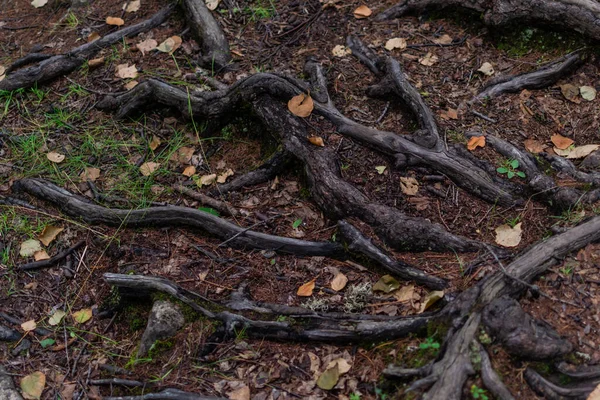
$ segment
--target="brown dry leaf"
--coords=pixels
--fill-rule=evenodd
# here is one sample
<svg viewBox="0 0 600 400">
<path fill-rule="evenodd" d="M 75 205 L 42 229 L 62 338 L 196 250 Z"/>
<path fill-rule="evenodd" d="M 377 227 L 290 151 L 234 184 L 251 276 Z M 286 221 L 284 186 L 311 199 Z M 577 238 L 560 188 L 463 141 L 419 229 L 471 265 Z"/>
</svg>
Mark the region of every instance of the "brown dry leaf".
<svg viewBox="0 0 600 400">
<path fill-rule="evenodd" d="M 571 148 L 565 150 L 569 152 L 566 154 L 566 158 L 571 159 L 576 159 L 583 158 L 587 156 L 591 153 L 599 148 L 600 148 L 600 145 L 586 145 L 582 146 L 578 146 Z M 558 155 L 562 155 L 564 154 L 560 154 Z"/>
<path fill-rule="evenodd" d="M 288 108 L 290 112 L 297 116 L 305 118 L 310 115 L 314 108 L 314 103 L 309 93 L 308 95 L 302 93 L 293 97 L 288 101 Z"/>
<path fill-rule="evenodd" d="M 594 390 L 589 394 L 586 400 L 600 400 L 600 384 L 598 384 Z"/>
<path fill-rule="evenodd" d="M 491 63 L 485 61 L 477 71 L 482 73 L 487 76 L 490 76 L 494 74 L 494 69 Z"/>
<path fill-rule="evenodd" d="M 431 66 L 438 62 L 438 57 L 429 51 L 424 57 L 420 58 L 419 59 L 419 63 L 425 66 Z"/>
<path fill-rule="evenodd" d="M 439 300 L 443 298 L 444 296 L 444 291 L 434 291 L 429 293 L 421 304 L 421 307 L 418 312 L 419 314 L 424 312 Z"/>
<path fill-rule="evenodd" d="M 88 36 L 87 41 L 89 43 L 90 43 L 97 40 L 101 38 L 101 37 L 97 32 L 93 32 Z"/>
<path fill-rule="evenodd" d="M 38 237 L 38 238 L 42 244 L 43 243 L 45 246 L 49 246 L 50 242 L 51 244 L 55 239 L 64 229 L 63 227 L 54 226 L 50 225 L 46 225 L 43 230 L 42 232 Z"/>
<path fill-rule="evenodd" d="M 221 0 L 205 0 L 206 6 L 210 11 L 215 10 L 218 6 Z"/>
<path fill-rule="evenodd" d="M 337 57 L 343 57 L 347 55 L 351 54 L 351 50 L 347 47 L 342 45 L 336 45 L 332 50 L 332 54 Z"/>
<path fill-rule="evenodd" d="M 94 68 L 99 66 L 103 64 L 105 59 L 103 58 L 105 57 L 102 57 L 98 58 L 92 59 L 88 61 L 88 67 L 90 68 Z"/>
<path fill-rule="evenodd" d="M 4 66 L 0 65 L 0 81 L 2 81 L 5 77 L 6 68 Z"/>
<path fill-rule="evenodd" d="M 227 169 L 225 172 L 217 176 L 217 183 L 225 183 L 228 177 L 234 175 L 234 173 L 232 169 Z"/>
<path fill-rule="evenodd" d="M 504 224 L 500 226 L 495 229 L 496 235 L 495 239 L 496 243 L 504 247 L 516 247 L 520 243 L 522 235 L 522 231 L 521 227 L 522 223 L 517 223 L 514 227 Z"/>
<path fill-rule="evenodd" d="M 322 138 L 318 136 L 312 136 L 308 138 L 308 139 L 310 143 L 317 146 L 323 147 L 325 146 L 324 142 Z"/>
<path fill-rule="evenodd" d="M 142 164 L 139 168 L 140 171 L 143 176 L 149 176 L 157 170 L 160 166 L 160 164 L 155 162 L 147 162 Z"/>
<path fill-rule="evenodd" d="M 415 178 L 411 177 L 401 177 L 400 179 L 400 183 L 401 191 L 405 194 L 409 196 L 414 196 L 417 194 L 419 187 L 418 181 Z"/>
<path fill-rule="evenodd" d="M 216 180 L 217 176 L 216 174 L 210 174 L 208 175 L 204 175 L 200 177 L 197 183 L 200 187 L 204 185 L 209 185 L 213 184 Z"/>
<path fill-rule="evenodd" d="M 182 147 L 172 154 L 170 158 L 172 161 L 176 161 L 183 165 L 187 165 L 191 163 L 192 157 L 194 153 L 195 149 L 192 147 Z"/>
<path fill-rule="evenodd" d="M 571 146 L 575 142 L 571 139 L 565 137 L 559 134 L 554 134 L 551 138 L 552 143 L 554 144 L 556 148 L 563 150 L 566 149 Z"/>
<path fill-rule="evenodd" d="M 580 103 L 580 99 L 578 98 L 579 94 L 579 89 L 575 86 L 571 84 L 562 84 L 564 85 L 560 85 L 561 92 L 565 98 L 572 102 L 576 103 Z"/>
<path fill-rule="evenodd" d="M 72 400 L 74 395 L 75 390 L 78 384 L 74 383 L 64 383 L 62 387 L 60 394 L 61 398 L 61 400 Z"/>
<path fill-rule="evenodd" d="M 167 39 L 160 44 L 160 45 L 155 48 L 158 50 L 167 53 L 172 54 L 181 46 L 182 42 L 182 41 L 181 37 L 177 36 L 172 36 Z"/>
<path fill-rule="evenodd" d="M 446 120 L 454 119 L 454 120 L 458 119 L 458 114 L 457 110 L 450 108 L 448 108 L 447 111 L 443 111 L 440 113 L 440 117 Z"/>
<path fill-rule="evenodd" d="M 186 167 L 182 173 L 185 176 L 189 177 L 193 176 L 196 172 L 196 167 L 192 165 L 190 165 Z"/>
<path fill-rule="evenodd" d="M 312 295 L 315 287 L 315 279 L 312 279 L 312 280 L 306 283 L 299 287 L 297 291 L 297 295 L 303 297 L 308 297 Z"/>
<path fill-rule="evenodd" d="M 231 391 L 227 393 L 229 399 L 232 400 L 250 400 L 250 388 L 245 385 L 235 390 Z"/>
<path fill-rule="evenodd" d="M 335 275 L 335 276 L 331 282 L 331 288 L 336 291 L 339 291 L 343 289 L 346 285 L 348 281 L 348 278 L 343 273 L 339 272 Z"/>
<path fill-rule="evenodd" d="M 145 53 L 155 49 L 158 45 L 157 41 L 153 39 L 147 39 L 143 41 L 136 44 L 136 48 L 143 54 L 141 55 L 145 55 Z"/>
<path fill-rule="evenodd" d="M 485 136 L 474 136 L 469 139 L 467 146 L 468 150 L 472 151 L 476 149 L 478 147 L 485 147 L 486 143 Z"/>
<path fill-rule="evenodd" d="M 85 308 L 87 309 L 82 309 L 71 314 L 75 322 L 79 324 L 82 324 L 88 321 L 92 318 L 93 313 L 91 308 Z"/>
<path fill-rule="evenodd" d="M 132 89 L 139 84 L 139 82 L 135 80 L 132 80 L 130 81 L 124 85 L 125 89 L 130 90 Z"/>
<path fill-rule="evenodd" d="M 532 153 L 536 154 L 542 152 L 546 146 L 542 143 L 536 140 L 530 139 L 528 139 L 524 141 L 524 145 L 527 150 Z"/>
<path fill-rule="evenodd" d="M 94 182 L 99 178 L 101 171 L 100 169 L 92 167 L 85 167 L 83 172 L 79 175 L 83 182 L 84 181 L 89 181 L 87 180 Z"/>
<path fill-rule="evenodd" d="M 24 399 L 29 400 L 38 400 L 40 399 L 44 389 L 46 381 L 46 375 L 42 372 L 38 371 L 33 373 L 22 378 L 20 382 L 20 386 L 22 391 L 22 395 Z"/>
<path fill-rule="evenodd" d="M 415 286 L 413 285 L 407 285 L 394 292 L 393 295 L 399 303 L 400 302 L 405 302 L 413 300 L 415 292 Z"/>
<path fill-rule="evenodd" d="M 37 327 L 35 320 L 30 320 L 21 324 L 21 328 L 22 328 L 25 333 L 35 330 Z"/>
<path fill-rule="evenodd" d="M 390 51 L 394 49 L 404 49 L 407 47 L 407 43 L 406 39 L 402 38 L 392 38 L 387 41 L 384 47 L 388 50 Z"/>
<path fill-rule="evenodd" d="M 132 0 L 127 4 L 128 3 L 123 4 L 123 5 L 122 9 L 129 13 L 138 11 L 140 9 L 141 5 L 141 1 L 139 0 Z"/>
<path fill-rule="evenodd" d="M 45 250 L 41 250 L 36 252 L 35 252 L 33 256 L 35 261 L 38 261 L 50 259 L 50 257 L 46 251 Z"/>
<path fill-rule="evenodd" d="M 327 369 L 328 369 L 332 368 L 337 365 L 338 369 L 339 375 L 342 375 L 350 371 L 351 367 L 351 365 L 345 358 L 341 357 L 339 357 L 329 362 L 326 368 Z"/>
<path fill-rule="evenodd" d="M 372 10 L 368 7 L 365 5 L 360 5 L 354 12 L 354 17 L 357 19 L 363 19 L 368 17 L 372 14 Z"/>
<path fill-rule="evenodd" d="M 451 44 L 453 40 L 449 35 L 445 34 L 440 37 L 432 41 L 436 44 L 442 45 L 446 45 Z"/>
<path fill-rule="evenodd" d="M 124 25 L 124 21 L 122 18 L 116 17 L 106 17 L 106 21 L 105 19 L 106 24 L 116 26 L 120 26 Z"/>
<path fill-rule="evenodd" d="M 138 74 L 137 68 L 134 63 L 134 65 L 129 66 L 129 64 L 119 64 L 116 68 L 115 76 L 122 79 L 135 78 L 139 75 Z"/>
<path fill-rule="evenodd" d="M 153 151 L 157 149 L 160 145 L 161 144 L 161 140 L 159 136 L 153 135 L 152 139 L 149 144 L 149 148 Z"/>
<path fill-rule="evenodd" d="M 46 154 L 48 160 L 54 163 L 60 163 L 65 160 L 65 155 L 61 154 L 57 152 L 50 152 Z"/>
</svg>

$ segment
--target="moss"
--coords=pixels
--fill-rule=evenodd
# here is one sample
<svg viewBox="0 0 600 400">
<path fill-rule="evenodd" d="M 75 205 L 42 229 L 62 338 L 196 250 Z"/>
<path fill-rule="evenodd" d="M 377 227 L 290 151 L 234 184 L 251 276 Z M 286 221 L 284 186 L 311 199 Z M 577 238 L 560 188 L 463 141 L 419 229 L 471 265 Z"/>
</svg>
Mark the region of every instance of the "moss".
<svg viewBox="0 0 600 400">
<path fill-rule="evenodd" d="M 504 51 L 511 57 L 521 57 L 533 51 L 537 51 L 546 53 L 554 51 L 562 53 L 567 53 L 586 46 L 587 42 L 583 35 L 573 32 L 569 32 L 562 30 L 557 30 L 515 23 L 501 30 L 494 30 L 491 32 L 502 32 L 497 35 L 492 34 L 492 38 L 498 49 Z"/>
<path fill-rule="evenodd" d="M 150 348 L 148 352 L 148 358 L 154 359 L 159 355 L 164 352 L 173 348 L 175 344 L 175 343 L 174 339 L 170 338 L 171 339 L 161 340 L 157 340 Z"/>
</svg>

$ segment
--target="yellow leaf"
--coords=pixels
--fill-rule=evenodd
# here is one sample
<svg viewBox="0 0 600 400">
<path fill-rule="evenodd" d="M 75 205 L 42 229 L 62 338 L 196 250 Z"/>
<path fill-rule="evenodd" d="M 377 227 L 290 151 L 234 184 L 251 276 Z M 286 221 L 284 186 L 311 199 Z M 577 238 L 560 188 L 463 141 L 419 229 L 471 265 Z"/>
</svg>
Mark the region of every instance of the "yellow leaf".
<svg viewBox="0 0 600 400">
<path fill-rule="evenodd" d="M 429 293 L 424 300 L 421 305 L 421 307 L 418 313 L 422 313 L 432 306 L 434 304 L 439 300 L 444 297 L 444 291 L 434 291 L 430 293 Z"/>
<path fill-rule="evenodd" d="M 368 17 L 372 14 L 372 10 L 368 7 L 365 5 L 360 5 L 354 12 L 354 17 L 357 19 L 363 19 Z"/>
<path fill-rule="evenodd" d="M 30 320 L 21 324 L 21 328 L 22 328 L 25 333 L 35 330 L 37 327 L 35 320 Z"/>
<path fill-rule="evenodd" d="M 505 224 L 500 226 L 495 229 L 496 235 L 495 241 L 498 244 L 505 247 L 516 247 L 520 243 L 521 239 L 522 231 L 521 227 L 522 223 L 518 223 L 513 228 Z"/>
<path fill-rule="evenodd" d="M 565 137 L 559 134 L 556 134 L 551 137 L 552 144 L 553 143 L 556 147 L 557 148 L 562 150 L 566 149 L 571 146 L 575 142 L 571 139 Z"/>
<path fill-rule="evenodd" d="M 86 322 L 92 318 L 92 309 L 90 308 L 86 308 L 72 313 L 73 320 L 77 323 L 82 324 Z"/>
<path fill-rule="evenodd" d="M 196 167 L 192 165 L 190 165 L 186 167 L 182 173 L 185 176 L 189 177 L 193 176 L 196 172 Z"/>
<path fill-rule="evenodd" d="M 149 176 L 154 172 L 160 167 L 160 164 L 155 162 L 146 162 L 141 165 L 139 169 L 142 175 L 145 176 Z"/>
<path fill-rule="evenodd" d="M 486 136 L 474 136 L 469 139 L 467 146 L 468 150 L 472 151 L 478 147 L 485 147 L 486 142 L 485 137 Z"/>
<path fill-rule="evenodd" d="M 225 172 L 217 176 L 217 183 L 225 183 L 228 177 L 234 175 L 234 173 L 232 169 L 227 169 Z"/>
<path fill-rule="evenodd" d="M 44 389 L 46 380 L 45 373 L 38 371 L 33 373 L 22 378 L 20 382 L 20 386 L 22 391 L 23 398 L 29 400 L 38 400 L 40 399 Z"/>
<path fill-rule="evenodd" d="M 315 287 L 315 278 L 299 287 L 298 292 L 297 290 L 297 295 L 303 297 L 308 297 L 312 295 Z"/>
<path fill-rule="evenodd" d="M 343 289 L 346 285 L 348 281 L 348 279 L 343 273 L 339 272 L 335 275 L 335 276 L 331 282 L 331 288 L 336 291 L 339 291 Z"/>
<path fill-rule="evenodd" d="M 62 310 L 56 310 L 54 313 L 48 320 L 49 325 L 54 326 L 58 325 L 62 320 L 66 314 L 67 313 Z"/>
<path fill-rule="evenodd" d="M 35 261 L 38 261 L 50 259 L 50 257 L 45 250 L 42 250 L 35 252 L 33 256 Z"/>
<path fill-rule="evenodd" d="M 308 138 L 309 142 L 313 144 L 314 145 L 323 147 L 325 146 L 324 142 L 322 138 L 318 136 L 312 136 Z"/>
<path fill-rule="evenodd" d="M 402 38 L 392 38 L 387 41 L 385 45 L 385 48 L 390 51 L 394 49 L 404 49 L 407 47 L 407 43 L 406 39 Z"/>
<path fill-rule="evenodd" d="M 162 52 L 168 53 L 171 54 L 175 51 L 181 46 L 182 42 L 182 41 L 181 37 L 177 36 L 172 36 L 167 39 L 160 44 L 156 49 Z"/>
<path fill-rule="evenodd" d="M 118 17 L 106 17 L 106 21 L 105 19 L 106 24 L 116 26 L 120 26 L 124 25 L 124 20 Z"/>
<path fill-rule="evenodd" d="M 46 246 L 48 246 L 58 235 L 58 234 L 64 230 L 64 228 L 50 225 L 46 225 L 43 230 L 41 234 L 37 238 Z"/>
<path fill-rule="evenodd" d="M 65 160 L 65 155 L 61 154 L 57 152 L 50 152 L 46 154 L 48 160 L 54 163 L 60 163 Z"/>
<path fill-rule="evenodd" d="M 317 386 L 324 390 L 331 390 L 337 383 L 339 379 L 340 374 L 339 373 L 338 365 L 337 364 L 328 369 L 320 375 L 317 381 Z"/>
<path fill-rule="evenodd" d="M 310 95 L 306 95 L 302 93 L 298 95 L 291 98 L 288 102 L 288 108 L 294 115 L 305 118 L 309 116 L 313 110 L 314 106 L 314 103 Z"/>
</svg>

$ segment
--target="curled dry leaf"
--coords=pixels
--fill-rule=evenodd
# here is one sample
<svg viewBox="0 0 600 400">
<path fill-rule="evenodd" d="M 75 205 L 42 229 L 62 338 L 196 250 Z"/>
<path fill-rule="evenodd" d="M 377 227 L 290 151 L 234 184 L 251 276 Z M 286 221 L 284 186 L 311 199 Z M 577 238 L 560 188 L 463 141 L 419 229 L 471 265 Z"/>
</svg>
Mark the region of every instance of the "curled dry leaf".
<svg viewBox="0 0 600 400">
<path fill-rule="evenodd" d="M 354 17 L 357 19 L 363 19 L 368 17 L 372 14 L 372 10 L 368 7 L 365 5 L 360 5 L 354 12 Z"/>
<path fill-rule="evenodd" d="M 21 324 L 21 328 L 22 328 L 24 332 L 29 332 L 35 330 L 37 327 L 36 321 L 32 319 Z"/>
<path fill-rule="evenodd" d="M 542 143 L 536 140 L 530 139 L 528 139 L 524 141 L 524 145 L 527 150 L 532 153 L 536 154 L 542 152 L 546 146 Z"/>
<path fill-rule="evenodd" d="M 337 363 L 332 367 L 325 370 L 319 377 L 317 381 L 317 386 L 324 390 L 330 390 L 334 388 L 337 383 L 339 379 L 340 375 L 339 369 Z"/>
<path fill-rule="evenodd" d="M 312 279 L 312 280 L 306 283 L 299 287 L 297 291 L 297 295 L 303 297 L 308 297 L 312 295 L 315 287 L 315 279 Z"/>
<path fill-rule="evenodd" d="M 418 312 L 419 314 L 424 312 L 439 300 L 443 298 L 444 296 L 444 291 L 434 291 L 429 293 L 421 304 L 421 306 Z"/>
<path fill-rule="evenodd" d="M 477 71 L 482 73 L 487 76 L 490 76 L 494 74 L 494 69 L 491 63 L 485 61 Z"/>
<path fill-rule="evenodd" d="M 594 87 L 588 86 L 582 86 L 579 88 L 581 96 L 586 100 L 591 101 L 593 101 L 596 97 L 597 92 Z"/>
<path fill-rule="evenodd" d="M 595 388 L 588 396 L 586 400 L 600 400 L 600 384 L 598 384 Z"/>
<path fill-rule="evenodd" d="M 143 176 L 149 176 L 153 173 L 160 167 L 160 163 L 152 162 L 147 162 L 142 164 L 139 168 L 140 171 Z"/>
<path fill-rule="evenodd" d="M 340 376 L 350 371 L 351 367 L 350 363 L 344 358 L 343 357 L 339 357 L 329 362 L 326 369 L 328 369 L 333 367 L 337 365 Z"/>
<path fill-rule="evenodd" d="M 5 76 L 6 68 L 4 66 L 0 65 L 0 81 L 2 81 L 3 80 Z"/>
<path fill-rule="evenodd" d="M 575 142 L 571 139 L 565 137 L 559 134 L 554 134 L 551 138 L 552 143 L 554 144 L 556 148 L 563 150 L 566 149 L 571 146 Z"/>
<path fill-rule="evenodd" d="M 302 93 L 298 95 L 291 98 L 288 102 L 288 108 L 290 112 L 297 116 L 305 118 L 310 115 L 314 108 L 314 103 L 310 95 Z"/>
<path fill-rule="evenodd" d="M 38 251 L 42 250 L 41 245 L 41 244 L 38 240 L 34 239 L 29 239 L 21 243 L 20 248 L 20 253 L 19 251 L 20 256 L 25 257 L 31 257 L 35 253 Z"/>
<path fill-rule="evenodd" d="M 62 310 L 59 309 L 54 312 L 52 316 L 48 319 L 48 323 L 52 326 L 55 326 L 59 324 L 62 320 L 66 314 L 66 312 Z"/>
<path fill-rule="evenodd" d="M 186 167 L 182 173 L 185 176 L 189 177 L 193 176 L 196 172 L 196 167 L 192 165 L 190 165 Z"/>
<path fill-rule="evenodd" d="M 43 230 L 41 234 L 38 237 L 41 243 L 42 243 L 46 246 L 50 246 L 48 245 L 53 242 L 56 238 L 64 229 L 65 228 L 51 225 L 46 225 Z"/>
<path fill-rule="evenodd" d="M 205 0 L 206 5 L 209 10 L 215 10 L 218 6 L 220 2 L 220 0 Z"/>
<path fill-rule="evenodd" d="M 152 139 L 149 144 L 149 148 L 153 151 L 157 149 L 160 145 L 161 144 L 161 140 L 159 136 L 153 135 Z"/>
<path fill-rule="evenodd" d="M 80 178 L 84 181 L 89 181 L 87 180 L 94 182 L 99 178 L 100 174 L 100 169 L 92 167 L 85 167 L 83 172 L 80 174 Z"/>
<path fill-rule="evenodd" d="M 116 17 L 109 17 L 111 16 L 105 18 L 107 19 L 105 20 L 106 24 L 116 26 L 120 26 L 124 25 L 124 21 L 122 18 Z"/>
<path fill-rule="evenodd" d="M 563 150 L 556 148 L 553 150 L 559 155 L 565 157 L 569 159 L 576 159 L 583 158 L 587 156 L 594 151 L 598 149 L 600 145 L 595 145 L 591 145 L 577 146 L 576 147 L 572 146 L 568 148 Z"/>
<path fill-rule="evenodd" d="M 46 251 L 45 250 L 42 250 L 35 252 L 33 256 L 35 261 L 48 260 L 50 257 Z"/>
<path fill-rule="evenodd" d="M 181 37 L 177 36 L 172 36 L 167 39 L 160 44 L 160 45 L 155 48 L 158 50 L 167 53 L 172 54 L 181 46 L 182 42 L 182 41 Z"/>
<path fill-rule="evenodd" d="M 522 223 L 517 223 L 514 227 L 504 224 L 500 226 L 495 229 L 496 235 L 495 239 L 496 243 L 504 247 L 515 247 L 521 242 L 522 231 L 521 227 Z"/>
<path fill-rule="evenodd" d="M 317 146 L 323 147 L 325 146 L 324 142 L 322 138 L 318 136 L 312 136 L 308 138 L 308 139 L 310 143 Z"/>
<path fill-rule="evenodd" d="M 20 386 L 22 391 L 22 395 L 24 399 L 29 400 L 38 400 L 40 399 L 44 389 L 46 381 L 46 377 L 44 373 L 39 371 L 33 373 L 22 378 L 20 382 Z"/>
<path fill-rule="evenodd" d="M 31 3 L 31 4 L 33 7 L 38 8 L 42 7 L 48 3 L 48 0 L 33 0 Z"/>
<path fill-rule="evenodd" d="M 129 3 L 124 3 L 122 9 L 129 13 L 138 11 L 140 9 L 141 5 L 141 1 L 139 0 L 130 0 Z"/>
<path fill-rule="evenodd" d="M 217 183 L 225 183 L 228 177 L 234 175 L 234 173 L 232 169 L 228 169 L 223 173 L 218 175 L 217 179 Z"/>
<path fill-rule="evenodd" d="M 401 191 L 405 194 L 409 196 L 414 196 L 417 194 L 419 187 L 418 181 L 415 178 L 411 177 L 401 177 L 400 180 L 400 185 Z"/>
<path fill-rule="evenodd" d="M 127 64 L 119 64 L 116 68 L 115 76 L 122 79 L 132 78 L 136 78 L 138 75 L 137 66 L 136 68 L 135 64 L 130 66 Z"/>
<path fill-rule="evenodd" d="M 440 37 L 433 40 L 434 43 L 436 44 L 443 45 L 447 45 L 451 44 L 453 40 L 449 35 L 445 34 Z"/>
<path fill-rule="evenodd" d="M 579 93 L 579 89 L 575 86 L 571 84 L 562 84 L 564 85 L 560 85 L 561 92 L 565 98 L 572 102 L 576 103 L 580 103 L 580 101 L 578 97 Z"/>
<path fill-rule="evenodd" d="M 213 184 L 216 180 L 217 176 L 216 174 L 210 174 L 208 175 L 204 175 L 199 178 L 198 182 L 200 187 L 204 185 L 209 185 Z"/>
<path fill-rule="evenodd" d="M 125 89 L 130 90 L 132 89 L 139 84 L 139 82 L 135 80 L 131 80 L 124 85 Z"/>
<path fill-rule="evenodd" d="M 429 51 L 424 57 L 420 58 L 419 59 L 419 63 L 425 66 L 431 66 L 438 62 L 438 57 Z"/>
<path fill-rule="evenodd" d="M 153 39 L 147 39 L 143 41 L 136 44 L 136 48 L 143 54 L 141 55 L 145 55 L 145 53 L 155 49 L 158 45 L 157 41 Z"/>
<path fill-rule="evenodd" d="M 92 32 L 87 38 L 87 42 L 90 43 L 97 40 L 101 38 L 101 36 L 96 32 Z"/>
<path fill-rule="evenodd" d="M 347 55 L 351 54 L 351 52 L 350 48 L 347 47 L 342 45 L 336 45 L 332 50 L 332 54 L 337 57 L 343 57 Z"/>
<path fill-rule="evenodd" d="M 339 272 L 334 276 L 334 277 L 332 281 L 331 282 L 331 288 L 336 291 L 339 291 L 343 289 L 346 285 L 348 281 L 348 278 L 343 273 Z"/>
<path fill-rule="evenodd" d="M 98 58 L 92 59 L 88 61 L 88 67 L 90 68 L 94 68 L 99 66 L 103 64 L 105 59 L 103 58 L 105 57 L 102 57 Z"/>
<path fill-rule="evenodd" d="M 400 287 L 400 283 L 396 279 L 390 275 L 384 275 L 373 285 L 372 290 L 375 291 L 381 291 L 385 293 L 389 293 L 396 290 Z"/>
<path fill-rule="evenodd" d="M 386 166 L 376 166 L 375 168 L 380 175 L 384 173 L 386 169 Z"/>
<path fill-rule="evenodd" d="M 472 151 L 476 149 L 478 147 L 485 147 L 486 142 L 485 137 L 486 136 L 474 136 L 469 139 L 467 146 L 468 150 Z"/>
<path fill-rule="evenodd" d="M 181 147 L 175 152 L 174 152 L 170 158 L 172 161 L 176 161 L 183 165 L 187 165 L 190 164 L 195 150 L 193 147 L 189 147 L 183 146 L 185 147 Z"/>
<path fill-rule="evenodd" d="M 407 47 L 407 43 L 406 39 L 402 38 L 392 38 L 387 41 L 384 47 L 388 50 L 390 51 L 394 49 L 404 49 Z"/>
<path fill-rule="evenodd" d="M 54 163 L 60 163 L 65 160 L 65 155 L 61 154 L 57 152 L 50 152 L 46 154 L 48 160 Z"/>
</svg>

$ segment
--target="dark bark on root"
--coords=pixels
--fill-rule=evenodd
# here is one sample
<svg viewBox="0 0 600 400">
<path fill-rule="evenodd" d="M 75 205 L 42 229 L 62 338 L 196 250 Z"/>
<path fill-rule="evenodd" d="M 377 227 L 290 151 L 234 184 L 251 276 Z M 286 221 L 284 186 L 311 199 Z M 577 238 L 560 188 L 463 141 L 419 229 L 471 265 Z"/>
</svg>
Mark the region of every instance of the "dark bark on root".
<svg viewBox="0 0 600 400">
<path fill-rule="evenodd" d="M 559 372 L 571 378 L 578 379 L 593 379 L 600 378 L 600 365 L 589 366 L 581 365 L 570 365 L 564 362 L 560 362 L 556 367 Z"/>
<path fill-rule="evenodd" d="M 158 393 L 150 393 L 142 395 L 134 396 L 103 397 L 104 400 L 226 400 L 226 398 L 219 397 L 205 396 L 199 395 L 194 393 L 186 392 L 176 389 L 166 389 Z"/>
<path fill-rule="evenodd" d="M 239 215 L 239 212 L 234 208 L 230 206 L 226 203 L 211 197 L 180 184 L 176 184 L 171 187 L 176 191 L 186 195 L 200 202 L 200 203 L 211 207 L 225 215 L 234 216 Z"/>
<path fill-rule="evenodd" d="M 398 4 L 379 14 L 374 18 L 379 21 L 395 18 L 408 13 L 416 13 L 431 8 L 443 8 L 451 6 L 458 6 L 473 10 L 483 14 L 484 22 L 491 25 L 503 25 L 513 21 L 521 20 L 539 22 L 566 27 L 586 35 L 595 40 L 600 40 L 600 8 L 595 0 L 572 1 L 568 0 L 401 0 Z"/>
<path fill-rule="evenodd" d="M 515 399 L 493 368 L 490 358 L 486 350 L 478 343 L 479 350 L 479 354 L 481 358 L 481 369 L 480 374 L 484 385 L 494 396 L 498 400 L 515 400 Z"/>
<path fill-rule="evenodd" d="M 583 400 L 587 399 L 589 394 L 594 390 L 598 383 L 599 382 L 589 383 L 567 388 L 557 385 L 543 377 L 532 369 L 527 367 L 524 374 L 525 379 L 531 388 L 538 394 L 549 400 Z"/>
<path fill-rule="evenodd" d="M 5 79 L 0 82 L 0 90 L 6 90 L 10 91 L 22 88 L 28 88 L 33 86 L 37 83 L 42 83 L 51 80 L 69 73 L 79 67 L 87 60 L 94 56 L 98 51 L 120 41 L 125 37 L 133 36 L 153 28 L 164 22 L 174 9 L 175 5 L 170 5 L 153 15 L 150 19 L 129 27 L 121 29 L 113 33 L 103 37 L 93 42 L 85 44 L 74 49 L 68 53 L 53 56 L 42 61 L 35 65 L 17 70 L 6 75 Z"/>
</svg>

